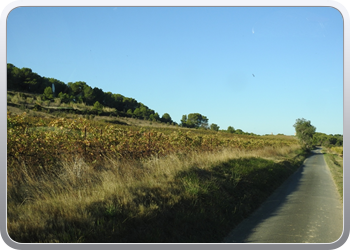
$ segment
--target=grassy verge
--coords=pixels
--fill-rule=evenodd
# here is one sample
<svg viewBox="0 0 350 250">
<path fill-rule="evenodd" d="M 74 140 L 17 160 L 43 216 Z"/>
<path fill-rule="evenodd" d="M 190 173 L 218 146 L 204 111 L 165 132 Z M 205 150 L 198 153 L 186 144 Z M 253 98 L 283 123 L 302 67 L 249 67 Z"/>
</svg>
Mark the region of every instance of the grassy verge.
<svg viewBox="0 0 350 250">
<path fill-rule="evenodd" d="M 163 243 L 178 243 L 221 242 L 233 227 L 250 214 L 291 174 L 300 166 L 307 155 L 294 147 L 266 148 L 253 151 L 225 150 L 215 153 L 201 153 L 175 154 L 162 158 L 155 158 L 139 161 L 125 162 L 109 157 L 105 158 L 103 164 L 86 164 L 82 158 L 64 158 L 57 164 L 57 171 L 49 175 L 39 177 L 32 173 L 23 165 L 19 163 L 18 171 L 8 174 L 7 226 L 10 237 L 17 242 L 95 242 L 146 243 L 150 242 Z M 21 182 L 13 182 L 12 179 L 21 179 Z M 9 178 L 9 175 L 17 175 L 16 178 Z"/>
<path fill-rule="evenodd" d="M 327 164 L 332 174 L 332 176 L 343 202 L 343 158 L 336 153 L 331 151 L 332 150 L 324 150 L 324 157 Z"/>
</svg>

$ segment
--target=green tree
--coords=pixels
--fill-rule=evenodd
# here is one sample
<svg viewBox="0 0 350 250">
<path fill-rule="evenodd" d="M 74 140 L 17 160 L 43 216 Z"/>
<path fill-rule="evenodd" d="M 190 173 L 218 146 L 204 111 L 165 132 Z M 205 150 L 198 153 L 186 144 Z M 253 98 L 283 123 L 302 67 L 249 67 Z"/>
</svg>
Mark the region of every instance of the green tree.
<svg viewBox="0 0 350 250">
<path fill-rule="evenodd" d="M 157 121 L 161 120 L 160 119 L 158 112 L 156 112 L 153 117 L 155 117 L 153 118 Z"/>
<path fill-rule="evenodd" d="M 133 113 L 132 109 L 128 109 L 127 112 L 127 114 L 131 117 L 133 117 Z"/>
<path fill-rule="evenodd" d="M 142 112 L 141 112 L 140 108 L 136 108 L 133 113 L 137 118 L 140 118 L 142 116 Z"/>
<path fill-rule="evenodd" d="M 70 97 L 67 93 L 63 93 L 61 91 L 58 95 L 58 96 L 61 100 L 61 102 L 68 103 L 72 100 L 71 99 Z"/>
<path fill-rule="evenodd" d="M 149 117 L 150 122 L 151 121 L 155 121 L 154 114 L 151 114 Z"/>
<path fill-rule="evenodd" d="M 228 132 L 231 133 L 235 133 L 235 129 L 231 126 L 230 125 L 227 129 Z"/>
<path fill-rule="evenodd" d="M 244 131 L 240 129 L 236 129 L 235 132 L 237 134 L 244 134 Z"/>
<path fill-rule="evenodd" d="M 162 122 L 167 123 L 172 123 L 173 122 L 169 114 L 168 113 L 164 113 L 161 119 Z"/>
<path fill-rule="evenodd" d="M 90 103 L 91 105 L 94 98 L 93 94 L 93 90 L 90 86 L 86 85 L 84 87 L 83 85 L 83 90 L 84 98 L 83 98 L 86 103 L 90 105 Z"/>
<path fill-rule="evenodd" d="M 181 125 L 182 127 L 186 127 L 187 121 L 187 115 L 183 115 L 181 121 Z"/>
<path fill-rule="evenodd" d="M 208 119 L 207 117 L 202 115 L 198 113 L 190 113 L 187 117 L 186 127 L 193 128 L 208 128 Z"/>
<path fill-rule="evenodd" d="M 313 143 L 313 137 L 315 133 L 316 129 L 317 128 L 313 126 L 310 121 L 303 118 L 301 119 L 297 119 L 295 124 L 292 126 L 294 126 L 296 131 L 296 135 L 299 140 L 301 144 L 304 148 L 309 149 L 312 147 Z"/>
<path fill-rule="evenodd" d="M 95 87 L 94 86 L 93 91 L 94 101 L 100 101 L 98 102 L 103 103 L 104 97 L 104 93 L 102 89 Z"/>
<path fill-rule="evenodd" d="M 86 85 L 86 83 L 84 82 L 79 81 L 77 82 L 71 83 L 73 82 L 68 82 L 68 87 L 70 88 L 71 94 L 75 95 L 74 96 L 79 94 L 82 93 L 84 85 Z"/>
<path fill-rule="evenodd" d="M 43 98 L 47 100 L 51 100 L 53 98 L 53 94 L 52 89 L 51 87 L 46 87 L 43 94 Z"/>
<path fill-rule="evenodd" d="M 210 129 L 215 131 L 219 131 L 219 126 L 216 124 L 212 123 L 210 126 Z"/>
<path fill-rule="evenodd" d="M 99 101 L 96 101 L 93 106 L 92 110 L 97 111 L 99 113 L 101 113 L 103 108 L 103 105 L 98 102 Z"/>
</svg>

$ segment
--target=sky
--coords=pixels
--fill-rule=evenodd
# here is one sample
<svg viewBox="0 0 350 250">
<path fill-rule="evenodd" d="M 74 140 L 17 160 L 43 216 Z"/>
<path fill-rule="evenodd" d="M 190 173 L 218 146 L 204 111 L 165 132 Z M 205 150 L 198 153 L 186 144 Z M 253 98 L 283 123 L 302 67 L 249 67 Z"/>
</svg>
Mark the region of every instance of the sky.
<svg viewBox="0 0 350 250">
<path fill-rule="evenodd" d="M 330 7 L 20 7 L 11 11 L 7 20 L 7 61 L 19 68 L 25 67 L 42 76 L 53 78 L 65 82 L 85 81 L 89 86 L 136 99 L 161 115 L 168 113 L 175 122 L 180 123 L 183 114 L 199 113 L 209 118 L 209 124 L 214 123 L 224 130 L 229 126 L 257 134 L 278 134 L 295 135 L 294 122 L 299 118 L 310 120 L 318 132 L 329 134 L 343 134 L 343 20 L 340 11 Z"/>
</svg>

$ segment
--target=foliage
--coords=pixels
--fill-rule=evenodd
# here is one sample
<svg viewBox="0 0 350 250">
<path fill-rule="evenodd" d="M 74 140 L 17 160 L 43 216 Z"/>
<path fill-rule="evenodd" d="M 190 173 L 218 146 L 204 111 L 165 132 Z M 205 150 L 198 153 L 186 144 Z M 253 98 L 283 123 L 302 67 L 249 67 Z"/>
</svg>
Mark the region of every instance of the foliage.
<svg viewBox="0 0 350 250">
<path fill-rule="evenodd" d="M 19 242 L 91 242 L 126 242 L 219 242 L 237 224 L 257 208 L 265 198 L 299 167 L 301 162 L 294 154 L 287 159 L 286 154 L 297 145 L 297 140 L 291 137 L 270 137 L 239 135 L 209 130 L 144 128 L 116 125 L 82 119 L 31 117 L 26 114 L 16 115 L 8 113 L 7 144 L 7 190 L 8 232 L 11 238 Z M 256 158 L 260 156 L 270 159 Z"/>
<path fill-rule="evenodd" d="M 43 94 L 43 100 L 49 100 L 53 99 L 53 95 L 52 88 L 50 87 L 46 87 Z"/>
<path fill-rule="evenodd" d="M 217 133 L 213 134 L 201 132 L 195 133 L 189 131 L 185 132 L 178 130 L 171 130 L 162 132 L 151 129 L 138 129 L 134 127 L 125 127 L 87 120 L 82 118 L 77 119 L 55 118 L 45 118 L 31 117 L 24 113 L 21 115 L 13 115 L 9 112 L 7 115 L 8 124 L 7 139 L 7 152 L 8 166 L 13 166 L 17 161 L 21 160 L 25 161 L 27 165 L 36 168 L 50 168 L 60 155 L 79 154 L 87 160 L 95 160 L 105 155 L 113 155 L 121 159 L 139 159 L 154 156 L 164 156 L 169 154 L 178 152 L 185 153 L 196 151 L 201 152 L 211 152 L 220 150 L 224 148 L 251 149 L 257 149 L 267 147 L 278 147 L 291 145 L 296 143 L 294 139 L 277 138 L 273 139 L 254 136 L 249 136 L 239 137 L 234 135 Z"/>
<path fill-rule="evenodd" d="M 72 102 L 77 103 L 85 103 L 89 105 L 92 105 L 98 101 L 101 104 L 106 107 L 117 109 L 119 115 L 124 116 L 135 117 L 141 119 L 149 119 L 159 121 L 161 121 L 158 114 L 153 110 L 132 98 L 126 97 L 120 94 L 114 94 L 110 92 L 105 92 L 101 89 L 97 88 L 92 88 L 85 82 L 81 81 L 64 83 L 53 78 L 42 77 L 28 68 L 20 69 L 9 63 L 7 65 L 7 86 L 8 90 L 26 92 L 30 93 L 43 94 L 43 100 L 51 100 L 54 96 L 52 92 L 52 85 L 55 85 L 55 93 L 58 93 L 58 97 L 60 98 L 62 103 L 68 103 Z M 170 123 L 172 123 L 168 116 L 165 120 Z M 18 98 L 14 98 L 14 101 L 18 102 Z"/>
<path fill-rule="evenodd" d="M 245 134 L 243 133 L 245 132 L 240 129 L 236 129 L 235 132 L 237 134 Z"/>
<path fill-rule="evenodd" d="M 208 127 L 208 118 L 198 113 L 191 113 L 187 115 L 189 116 L 183 115 L 181 122 L 181 123 L 183 127 L 194 128 L 203 128 L 207 129 Z"/>
<path fill-rule="evenodd" d="M 181 120 L 180 123 L 181 121 L 180 125 L 183 127 L 186 127 L 187 119 L 187 115 L 183 115 Z"/>
<path fill-rule="evenodd" d="M 93 110 L 100 111 L 102 111 L 103 107 L 102 103 L 101 105 L 98 101 L 96 101 L 93 106 Z"/>
<path fill-rule="evenodd" d="M 310 121 L 303 118 L 301 119 L 297 119 L 296 122 L 293 126 L 294 126 L 296 131 L 296 135 L 298 138 L 303 147 L 309 149 L 311 148 L 313 144 L 312 140 L 313 138 L 313 136 L 316 130 L 316 127 L 312 126 Z"/>
<path fill-rule="evenodd" d="M 227 132 L 231 133 L 235 133 L 235 129 L 231 126 L 230 126 L 227 128 Z"/>
<path fill-rule="evenodd" d="M 30 175 L 23 165 L 20 165 L 24 177 L 16 186 L 12 181 L 8 189 L 8 233 L 13 240 L 23 243 L 31 242 L 82 243 L 125 243 L 208 242 L 221 242 L 231 229 L 255 210 L 283 181 L 299 167 L 300 162 L 291 159 L 277 162 L 261 158 L 251 157 L 218 160 L 216 155 L 203 159 L 199 156 L 192 165 L 180 155 L 167 158 L 127 164 L 113 161 L 104 163 L 102 170 L 95 164 L 89 164 L 78 158 L 62 162 L 63 167 L 53 174 L 40 178 Z M 214 156 L 216 160 L 211 160 Z"/>
<path fill-rule="evenodd" d="M 164 113 L 161 119 L 160 120 L 165 123 L 172 123 L 173 122 L 169 114 L 168 113 Z"/>
<path fill-rule="evenodd" d="M 332 152 L 341 156 L 343 156 L 343 147 L 342 146 L 340 147 L 331 147 L 331 149 L 330 149 Z"/>
<path fill-rule="evenodd" d="M 210 126 L 210 129 L 215 131 L 219 131 L 219 126 L 216 124 L 212 123 Z"/>
<path fill-rule="evenodd" d="M 335 134 L 337 135 L 331 135 L 333 134 L 328 135 L 323 133 L 315 132 L 315 134 L 313 136 L 313 144 L 316 145 L 323 146 L 327 147 L 338 146 L 338 147 L 343 145 L 343 135 Z"/>
</svg>

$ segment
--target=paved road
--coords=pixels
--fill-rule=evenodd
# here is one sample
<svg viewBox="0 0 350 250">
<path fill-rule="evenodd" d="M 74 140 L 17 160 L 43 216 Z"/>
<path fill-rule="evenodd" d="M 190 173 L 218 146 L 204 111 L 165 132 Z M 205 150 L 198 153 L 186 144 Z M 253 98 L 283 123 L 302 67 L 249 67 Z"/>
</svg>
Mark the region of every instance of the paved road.
<svg viewBox="0 0 350 250">
<path fill-rule="evenodd" d="M 342 234 L 343 228 L 343 210 L 340 196 L 332 179 L 331 174 L 324 160 L 323 155 L 319 149 L 313 150 L 313 155 L 306 159 L 304 163 L 299 170 L 295 173 L 272 194 L 252 215 L 237 226 L 224 240 L 225 243 L 313 243 L 331 243 L 338 240 Z"/>
</svg>

